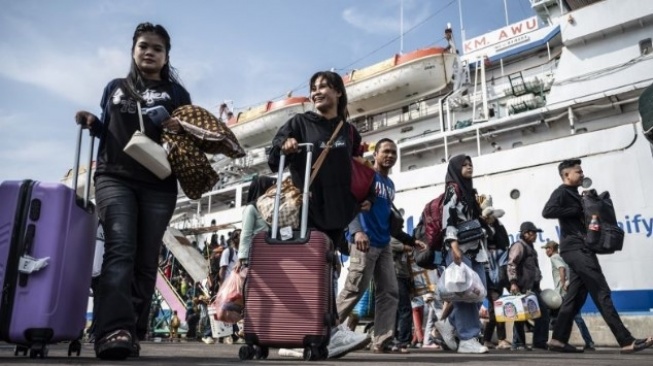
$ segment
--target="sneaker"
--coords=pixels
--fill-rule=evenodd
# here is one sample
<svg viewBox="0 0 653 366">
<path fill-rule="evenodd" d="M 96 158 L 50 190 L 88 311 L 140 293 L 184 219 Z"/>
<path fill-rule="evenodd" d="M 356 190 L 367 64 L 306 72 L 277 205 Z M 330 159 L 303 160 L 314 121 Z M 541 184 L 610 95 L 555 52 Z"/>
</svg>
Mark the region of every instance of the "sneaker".
<svg viewBox="0 0 653 366">
<path fill-rule="evenodd" d="M 440 321 L 435 322 L 435 326 L 438 331 L 441 335 L 446 346 L 451 350 L 455 351 L 458 347 L 458 345 L 455 338 L 454 329 L 448 319 L 445 319 Z"/>
<path fill-rule="evenodd" d="M 202 338 L 202 341 L 207 344 L 214 344 L 215 342 L 215 340 L 211 337 L 210 337 L 207 336 Z"/>
<path fill-rule="evenodd" d="M 532 348 L 527 346 L 519 345 L 515 346 L 512 346 L 511 351 L 532 351 Z"/>
<path fill-rule="evenodd" d="M 227 337 L 224 337 L 224 344 L 232 345 L 234 342 L 233 337 L 229 336 L 225 336 Z"/>
<path fill-rule="evenodd" d="M 489 341 L 485 341 L 483 345 L 487 348 L 490 349 L 494 349 L 496 348 L 495 344 Z"/>
<path fill-rule="evenodd" d="M 501 350 L 510 350 L 512 347 L 511 343 L 505 340 L 501 340 L 497 346 L 496 345 L 496 349 Z"/>
<path fill-rule="evenodd" d="M 425 345 L 424 344 L 422 348 L 425 349 L 429 349 L 439 351 L 443 350 L 442 349 L 440 345 L 433 343 L 431 344 Z"/>
<path fill-rule="evenodd" d="M 467 340 L 461 340 L 458 347 L 457 352 L 459 353 L 472 354 L 476 354 L 489 353 L 488 348 L 480 344 L 480 342 L 475 338 Z"/>
<path fill-rule="evenodd" d="M 294 358 L 303 359 L 303 349 L 299 348 L 293 349 L 292 349 L 283 348 L 279 349 L 278 354 L 280 357 L 287 357 Z"/>
<path fill-rule="evenodd" d="M 583 349 L 587 351 L 596 351 L 596 349 L 594 343 L 588 343 L 590 344 L 586 344 Z"/>
<path fill-rule="evenodd" d="M 343 325 L 341 325 L 333 329 L 333 330 L 328 347 L 328 358 L 336 358 L 341 357 L 350 352 L 364 348 L 371 340 L 367 334 L 353 332 Z"/>
</svg>

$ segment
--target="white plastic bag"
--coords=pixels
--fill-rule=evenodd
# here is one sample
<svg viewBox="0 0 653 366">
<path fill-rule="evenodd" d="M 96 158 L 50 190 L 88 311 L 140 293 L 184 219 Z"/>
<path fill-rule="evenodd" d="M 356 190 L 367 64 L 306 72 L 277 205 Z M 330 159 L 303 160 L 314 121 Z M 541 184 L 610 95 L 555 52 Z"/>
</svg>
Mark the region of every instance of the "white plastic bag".
<svg viewBox="0 0 653 366">
<path fill-rule="evenodd" d="M 475 271 L 465 264 L 458 265 L 451 263 L 445 270 L 443 274 L 439 279 L 437 289 L 439 297 L 444 301 L 455 302 L 471 302 L 469 303 L 481 302 L 485 299 L 487 292 L 481 279 Z"/>
</svg>

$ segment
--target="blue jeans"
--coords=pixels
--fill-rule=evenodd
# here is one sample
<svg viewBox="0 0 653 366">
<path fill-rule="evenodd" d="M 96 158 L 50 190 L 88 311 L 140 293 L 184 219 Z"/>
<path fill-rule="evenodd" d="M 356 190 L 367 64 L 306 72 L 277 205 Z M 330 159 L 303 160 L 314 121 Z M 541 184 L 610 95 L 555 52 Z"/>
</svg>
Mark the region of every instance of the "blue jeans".
<svg viewBox="0 0 653 366">
<path fill-rule="evenodd" d="M 405 347 L 410 343 L 413 324 L 411 300 L 410 287 L 411 278 L 403 278 L 397 277 L 398 289 L 397 325 L 397 332 L 396 339 L 400 346 Z"/>
<path fill-rule="evenodd" d="M 589 331 L 582 317 L 580 311 L 574 318 L 574 320 L 578 328 L 586 346 L 593 346 L 594 344 L 593 340 Z"/>
<path fill-rule="evenodd" d="M 474 303 L 454 302 L 452 312 L 449 319 L 456 331 L 460 340 L 467 340 L 480 336 L 481 324 L 479 311 L 483 302 Z M 487 288 L 484 264 L 473 261 L 463 254 L 463 262 L 478 274 L 484 286 Z M 450 249 L 445 261 L 447 266 L 453 262 L 452 251 Z"/>
<path fill-rule="evenodd" d="M 96 320 L 95 336 L 99 338 L 111 331 L 122 329 L 130 331 L 135 338 L 142 339 L 146 336 L 149 313 L 156 280 L 159 254 L 163 236 L 175 208 L 176 192 L 161 192 L 140 186 L 137 182 L 106 176 L 99 176 L 96 180 L 96 199 L 99 218 L 103 225 L 105 236 L 105 252 L 99 284 L 99 297 L 95 299 L 98 303 L 95 314 Z"/>
</svg>

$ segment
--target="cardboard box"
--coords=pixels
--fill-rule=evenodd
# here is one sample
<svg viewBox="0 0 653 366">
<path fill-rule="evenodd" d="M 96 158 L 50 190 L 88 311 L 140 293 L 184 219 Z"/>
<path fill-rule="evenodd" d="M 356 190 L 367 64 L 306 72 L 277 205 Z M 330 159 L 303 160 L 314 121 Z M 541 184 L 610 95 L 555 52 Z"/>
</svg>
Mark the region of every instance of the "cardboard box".
<svg viewBox="0 0 653 366">
<path fill-rule="evenodd" d="M 528 294 L 526 295 L 507 296 L 499 299 L 494 302 L 495 317 L 497 322 L 518 321 L 522 321 L 539 318 L 541 315 L 540 309 L 537 298 L 534 294 Z"/>
</svg>

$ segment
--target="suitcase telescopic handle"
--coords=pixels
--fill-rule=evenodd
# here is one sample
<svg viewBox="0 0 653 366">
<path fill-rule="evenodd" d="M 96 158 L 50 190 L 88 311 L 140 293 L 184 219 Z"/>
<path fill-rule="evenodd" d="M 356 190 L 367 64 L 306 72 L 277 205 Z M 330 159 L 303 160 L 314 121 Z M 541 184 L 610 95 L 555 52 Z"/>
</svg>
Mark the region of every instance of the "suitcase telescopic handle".
<svg viewBox="0 0 653 366">
<path fill-rule="evenodd" d="M 83 199 L 85 209 L 86 207 L 87 209 L 90 195 L 92 165 L 94 145 L 94 138 L 89 129 L 90 142 L 88 162 L 86 176 L 86 182 L 84 194 Z M 80 166 L 80 160 L 82 144 L 83 134 L 84 127 L 80 124 L 78 135 L 76 148 L 75 153 L 75 158 L 73 170 L 73 190 L 77 195 L 78 181 L 78 177 Z"/>
<path fill-rule="evenodd" d="M 307 154 L 304 181 L 304 186 L 302 192 L 302 204 L 301 217 L 300 238 L 302 239 L 306 238 L 307 234 L 308 215 L 309 195 L 310 179 L 312 163 L 313 143 L 301 143 L 297 146 L 305 148 Z M 286 155 L 282 153 L 280 158 L 278 176 L 277 175 L 276 189 L 273 213 L 273 217 L 271 239 L 277 239 L 279 224 L 279 215 L 280 199 L 283 176 L 283 172 L 285 167 L 285 163 Z"/>
</svg>

